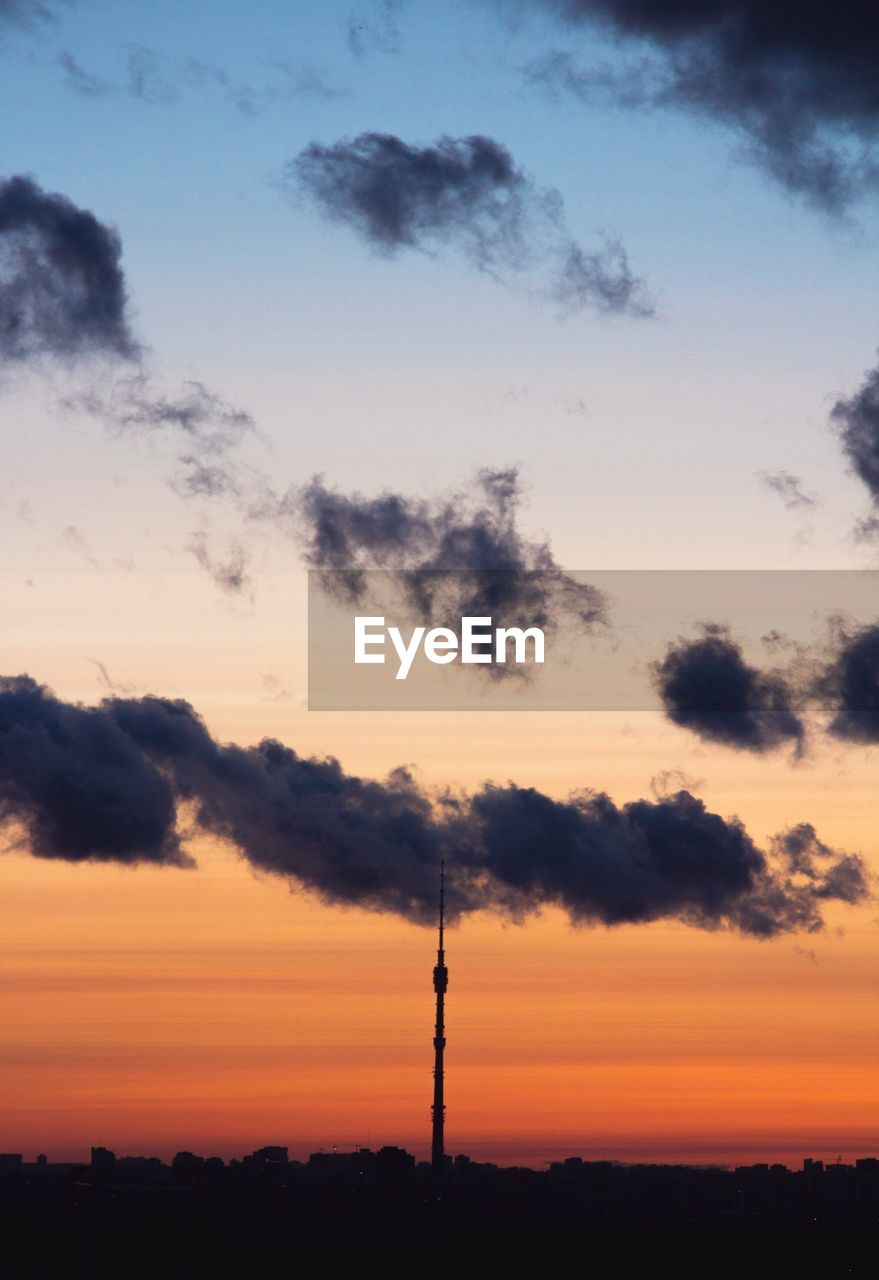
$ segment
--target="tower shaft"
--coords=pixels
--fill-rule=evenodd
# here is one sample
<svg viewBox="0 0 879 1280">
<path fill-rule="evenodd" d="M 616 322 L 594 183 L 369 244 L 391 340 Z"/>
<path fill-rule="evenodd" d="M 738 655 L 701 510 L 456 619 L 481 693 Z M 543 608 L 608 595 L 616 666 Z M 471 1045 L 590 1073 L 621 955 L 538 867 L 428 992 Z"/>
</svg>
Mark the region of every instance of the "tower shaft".
<svg viewBox="0 0 879 1280">
<path fill-rule="evenodd" d="M 437 963 L 433 971 L 433 984 L 436 997 L 436 1014 L 434 1040 L 434 1089 L 433 1093 L 431 1162 L 434 1179 L 438 1183 L 441 1178 L 444 1161 L 444 1123 L 445 1115 L 444 1092 L 444 1050 L 446 1045 L 444 1019 L 444 999 L 448 983 L 448 973 L 444 956 L 444 860 L 441 864 Z"/>
</svg>

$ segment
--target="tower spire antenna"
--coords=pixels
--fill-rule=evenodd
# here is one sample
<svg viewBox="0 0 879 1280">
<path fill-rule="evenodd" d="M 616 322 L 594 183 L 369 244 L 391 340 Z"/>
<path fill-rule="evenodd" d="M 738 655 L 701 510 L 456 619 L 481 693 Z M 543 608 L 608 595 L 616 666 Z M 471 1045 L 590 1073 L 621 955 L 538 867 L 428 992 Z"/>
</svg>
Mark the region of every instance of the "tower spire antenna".
<svg viewBox="0 0 879 1280">
<path fill-rule="evenodd" d="M 434 1041 L 434 1086 L 432 1112 L 432 1131 L 431 1164 L 435 1195 L 439 1194 L 444 1166 L 444 1125 L 445 1115 L 444 1092 L 444 1050 L 446 1045 L 444 1019 L 444 999 L 448 983 L 448 971 L 445 964 L 444 943 L 444 908 L 445 860 L 443 855 L 440 867 L 438 936 L 437 962 L 433 971 L 433 984 L 436 997 L 436 1015 Z"/>
</svg>

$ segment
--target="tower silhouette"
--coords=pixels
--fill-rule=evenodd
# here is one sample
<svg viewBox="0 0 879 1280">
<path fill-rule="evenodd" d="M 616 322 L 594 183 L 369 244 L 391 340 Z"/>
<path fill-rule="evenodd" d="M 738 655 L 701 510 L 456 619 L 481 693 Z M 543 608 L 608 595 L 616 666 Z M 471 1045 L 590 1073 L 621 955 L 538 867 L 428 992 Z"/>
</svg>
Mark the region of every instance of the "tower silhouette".
<svg viewBox="0 0 879 1280">
<path fill-rule="evenodd" d="M 433 971 L 433 984 L 436 995 L 436 1014 L 434 1042 L 435 1055 L 434 1070 L 434 1086 L 432 1112 L 432 1132 L 431 1163 L 435 1189 L 440 1185 L 444 1162 L 444 1123 L 445 1115 L 444 1092 L 444 1051 L 446 1043 L 444 1021 L 444 998 L 448 983 L 448 974 L 444 954 L 444 885 L 445 871 L 443 858 L 440 870 L 439 920 L 437 962 Z"/>
</svg>

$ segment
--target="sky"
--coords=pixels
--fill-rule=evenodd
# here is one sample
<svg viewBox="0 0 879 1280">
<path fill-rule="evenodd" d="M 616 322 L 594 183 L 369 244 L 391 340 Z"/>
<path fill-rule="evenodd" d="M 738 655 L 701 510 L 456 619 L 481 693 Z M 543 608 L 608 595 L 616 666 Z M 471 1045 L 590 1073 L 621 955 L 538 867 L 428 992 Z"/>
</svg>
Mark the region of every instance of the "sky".
<svg viewBox="0 0 879 1280">
<path fill-rule="evenodd" d="M 845 199 L 778 168 L 795 144 L 766 107 L 631 90 L 632 69 L 687 51 L 612 23 L 617 4 L 534 3 L 208 0 L 198 3 L 73 1 L 0 6 L 2 181 L 19 174 L 89 212 L 121 248 L 98 236 L 110 284 L 123 272 L 126 297 L 94 330 L 55 328 L 70 281 L 40 297 L 24 352 L 0 338 L 0 568 L 4 601 L 0 675 L 29 675 L 66 706 L 111 699 L 186 699 L 218 742 L 250 748 L 267 737 L 376 781 L 403 764 L 431 797 L 510 782 L 561 801 L 576 791 L 606 792 L 617 806 L 684 788 L 767 850 L 773 834 L 810 822 L 826 845 L 877 866 L 875 750 L 867 736 L 809 730 L 804 748 L 718 740 L 697 717 L 651 711 L 316 712 L 307 710 L 307 557 L 297 496 L 316 474 L 333 492 L 430 500 L 470 493 L 479 470 L 517 468 L 522 538 L 566 570 L 876 568 L 875 542 L 856 533 L 874 505 L 863 446 L 844 448 L 834 404 L 857 393 L 879 347 L 877 208 L 868 155 Z M 45 856 L 34 817 L 51 789 L 27 791 L 15 746 L 4 755 L 0 1026 L 0 1149 L 81 1159 L 92 1145 L 168 1157 L 181 1148 L 230 1157 L 275 1142 L 299 1156 L 321 1147 L 397 1142 L 424 1156 L 429 1148 L 433 935 L 422 919 L 362 902 L 345 905 L 318 873 L 305 885 L 198 815 L 201 780 L 174 778 L 177 831 L 196 868 L 102 854 Z M 876 1150 L 876 904 L 866 891 L 849 901 L 825 894 L 820 929 L 761 937 L 723 919 L 570 920 L 562 894 L 505 916 L 494 899 L 477 901 L 448 934 L 447 1149 L 510 1164 L 582 1156 L 729 1162 L 865 1156 Z M 0 186 L 0 300 L 40 288 L 9 222 Z M 395 159 L 389 183 L 412 201 L 396 229 L 350 177 Z M 815 90 L 821 139 L 852 148 L 872 139 L 872 104 L 842 122 Z M 560 293 L 573 246 L 592 273 L 576 298 Z M 445 164 L 447 208 L 418 184 L 438 156 Z M 803 45 L 803 81 L 824 90 L 831 71 Z M 590 93 L 574 93 L 558 67 L 598 68 Z M 641 289 L 611 304 L 597 269 Z M 800 93 L 788 63 L 769 61 L 770 82 Z M 206 415 L 194 424 L 167 410 L 193 394 Z M 486 189 L 520 220 L 498 231 Z"/>
</svg>

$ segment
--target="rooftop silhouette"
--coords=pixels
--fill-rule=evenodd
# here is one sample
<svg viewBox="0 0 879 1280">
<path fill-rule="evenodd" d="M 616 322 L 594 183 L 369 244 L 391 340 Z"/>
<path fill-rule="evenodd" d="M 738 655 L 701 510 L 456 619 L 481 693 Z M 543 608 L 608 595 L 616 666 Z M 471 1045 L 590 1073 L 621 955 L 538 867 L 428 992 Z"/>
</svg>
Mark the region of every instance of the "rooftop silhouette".
<svg viewBox="0 0 879 1280">
<path fill-rule="evenodd" d="M 569 1158 L 539 1170 L 477 1162 L 462 1154 L 444 1158 L 442 1199 L 436 1197 L 433 1165 L 396 1146 L 312 1153 L 306 1160 L 290 1159 L 285 1146 L 269 1145 L 232 1160 L 180 1150 L 169 1163 L 155 1157 L 121 1155 L 97 1145 L 83 1162 L 25 1161 L 19 1153 L 0 1154 L 0 1224 L 7 1258 L 19 1253 L 28 1261 L 14 1276 L 204 1276 L 234 1268 L 242 1274 L 319 1267 L 356 1275 L 366 1263 L 391 1276 L 404 1269 L 429 1277 L 457 1265 L 463 1274 L 519 1275 L 595 1255 L 610 1256 L 621 1274 L 642 1274 L 666 1256 L 679 1276 L 860 1276 L 879 1221 L 879 1159 L 867 1156 L 849 1164 L 807 1159 L 799 1170 L 768 1162 L 736 1168 L 650 1164 Z"/>
</svg>

